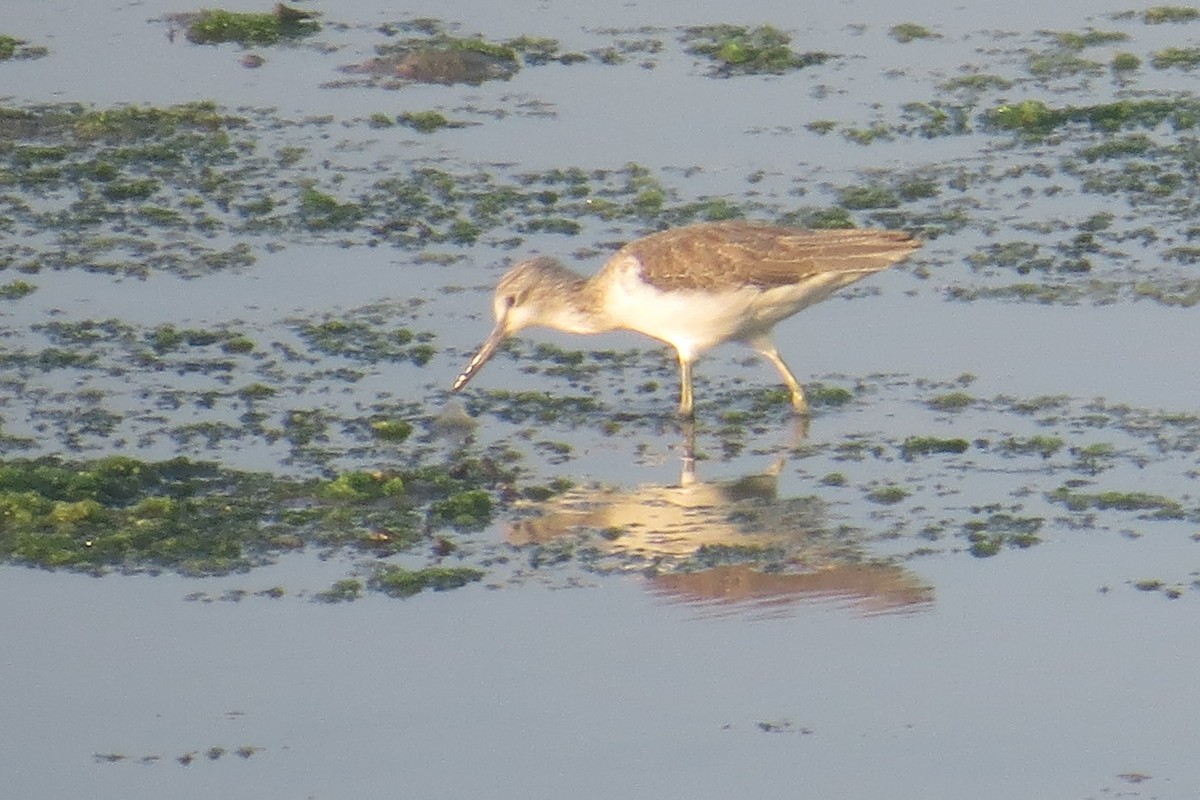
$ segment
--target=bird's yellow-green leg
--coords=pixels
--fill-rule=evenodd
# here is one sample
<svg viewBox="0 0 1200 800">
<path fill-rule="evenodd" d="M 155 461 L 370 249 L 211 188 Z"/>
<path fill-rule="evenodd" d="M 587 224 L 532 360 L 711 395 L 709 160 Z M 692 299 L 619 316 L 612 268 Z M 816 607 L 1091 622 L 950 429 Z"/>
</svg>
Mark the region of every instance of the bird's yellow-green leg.
<svg viewBox="0 0 1200 800">
<path fill-rule="evenodd" d="M 691 361 L 687 359 L 681 354 L 679 358 L 680 370 L 680 397 L 679 416 L 685 419 L 694 419 Z"/>
<path fill-rule="evenodd" d="M 809 415 L 810 409 L 803 388 L 781 357 L 771 341 L 764 339 L 756 339 L 750 343 L 756 350 L 773 364 L 780 374 L 791 395 L 791 402 L 795 413 L 799 415 Z"/>
</svg>

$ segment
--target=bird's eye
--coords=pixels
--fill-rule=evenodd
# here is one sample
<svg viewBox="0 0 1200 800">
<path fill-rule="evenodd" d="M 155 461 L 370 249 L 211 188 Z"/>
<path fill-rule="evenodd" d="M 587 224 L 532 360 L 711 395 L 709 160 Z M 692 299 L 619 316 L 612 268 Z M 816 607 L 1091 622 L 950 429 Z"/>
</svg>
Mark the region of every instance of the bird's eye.
<svg viewBox="0 0 1200 800">
<path fill-rule="evenodd" d="M 505 308 L 510 308 L 514 307 L 517 303 L 518 298 L 515 294 L 510 294 L 505 296 L 503 300 Z"/>
</svg>

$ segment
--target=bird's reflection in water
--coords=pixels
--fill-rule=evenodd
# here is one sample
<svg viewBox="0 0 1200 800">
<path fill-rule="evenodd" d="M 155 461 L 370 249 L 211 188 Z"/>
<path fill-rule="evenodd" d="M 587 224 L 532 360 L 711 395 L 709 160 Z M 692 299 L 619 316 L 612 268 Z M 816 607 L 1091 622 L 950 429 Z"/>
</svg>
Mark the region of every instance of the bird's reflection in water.
<svg viewBox="0 0 1200 800">
<path fill-rule="evenodd" d="M 586 552 L 595 569 L 636 571 L 645 576 L 651 593 L 664 600 L 696 606 L 705 616 L 732 613 L 776 613 L 804 603 L 831 602 L 849 606 L 864 614 L 915 612 L 931 606 L 934 590 L 904 568 L 870 556 L 858 532 L 828 522 L 825 503 L 817 496 L 778 498 L 778 478 L 785 463 L 782 455 L 766 471 L 733 481 L 705 482 L 698 479 L 694 465 L 694 429 L 685 427 L 683 470 L 678 486 L 645 486 L 633 489 L 577 488 L 534 508 L 534 513 L 511 524 L 505 535 L 511 546 L 548 546 L 565 536 L 585 539 L 575 552 Z"/>
<path fill-rule="evenodd" d="M 669 602 L 692 605 L 702 609 L 706 615 L 719 616 L 750 611 L 767 614 L 776 611 L 784 611 L 796 604 L 827 602 L 849 606 L 862 614 L 909 613 L 926 609 L 932 604 L 932 589 L 898 566 L 882 564 L 855 564 L 825 565 L 810 572 L 790 573 L 761 572 L 748 564 L 711 567 L 700 571 L 658 575 L 648 578 L 651 593 Z"/>
</svg>

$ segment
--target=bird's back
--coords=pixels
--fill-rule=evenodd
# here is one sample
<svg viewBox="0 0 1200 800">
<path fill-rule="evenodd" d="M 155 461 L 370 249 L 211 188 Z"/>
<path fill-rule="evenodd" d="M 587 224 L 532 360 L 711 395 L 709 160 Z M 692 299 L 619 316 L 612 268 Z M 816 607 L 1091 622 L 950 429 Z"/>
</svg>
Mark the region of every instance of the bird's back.
<svg viewBox="0 0 1200 800">
<path fill-rule="evenodd" d="M 641 279 L 661 291 L 718 291 L 735 287 L 754 287 L 764 290 L 798 284 L 810 280 L 843 286 L 900 261 L 921 245 L 919 241 L 906 232 L 874 229 L 839 229 L 805 230 L 739 220 L 697 224 L 653 234 L 627 244 L 608 262 L 614 267 L 629 264 L 632 258 L 640 265 Z"/>
</svg>

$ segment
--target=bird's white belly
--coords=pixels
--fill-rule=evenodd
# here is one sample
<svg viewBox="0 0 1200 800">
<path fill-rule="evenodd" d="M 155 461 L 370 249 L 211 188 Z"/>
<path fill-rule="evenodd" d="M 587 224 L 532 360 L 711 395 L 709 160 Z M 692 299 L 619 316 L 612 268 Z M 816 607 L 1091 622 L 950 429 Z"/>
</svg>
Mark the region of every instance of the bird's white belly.
<svg viewBox="0 0 1200 800">
<path fill-rule="evenodd" d="M 613 321 L 619 327 L 639 332 L 669 343 L 687 356 L 694 356 L 722 342 L 745 338 L 768 329 L 775 319 L 763 320 L 759 303 L 764 292 L 752 287 L 743 287 L 714 294 L 702 291 L 682 291 L 662 292 L 639 282 L 631 286 L 620 282 L 611 290 L 607 310 Z"/>
</svg>

